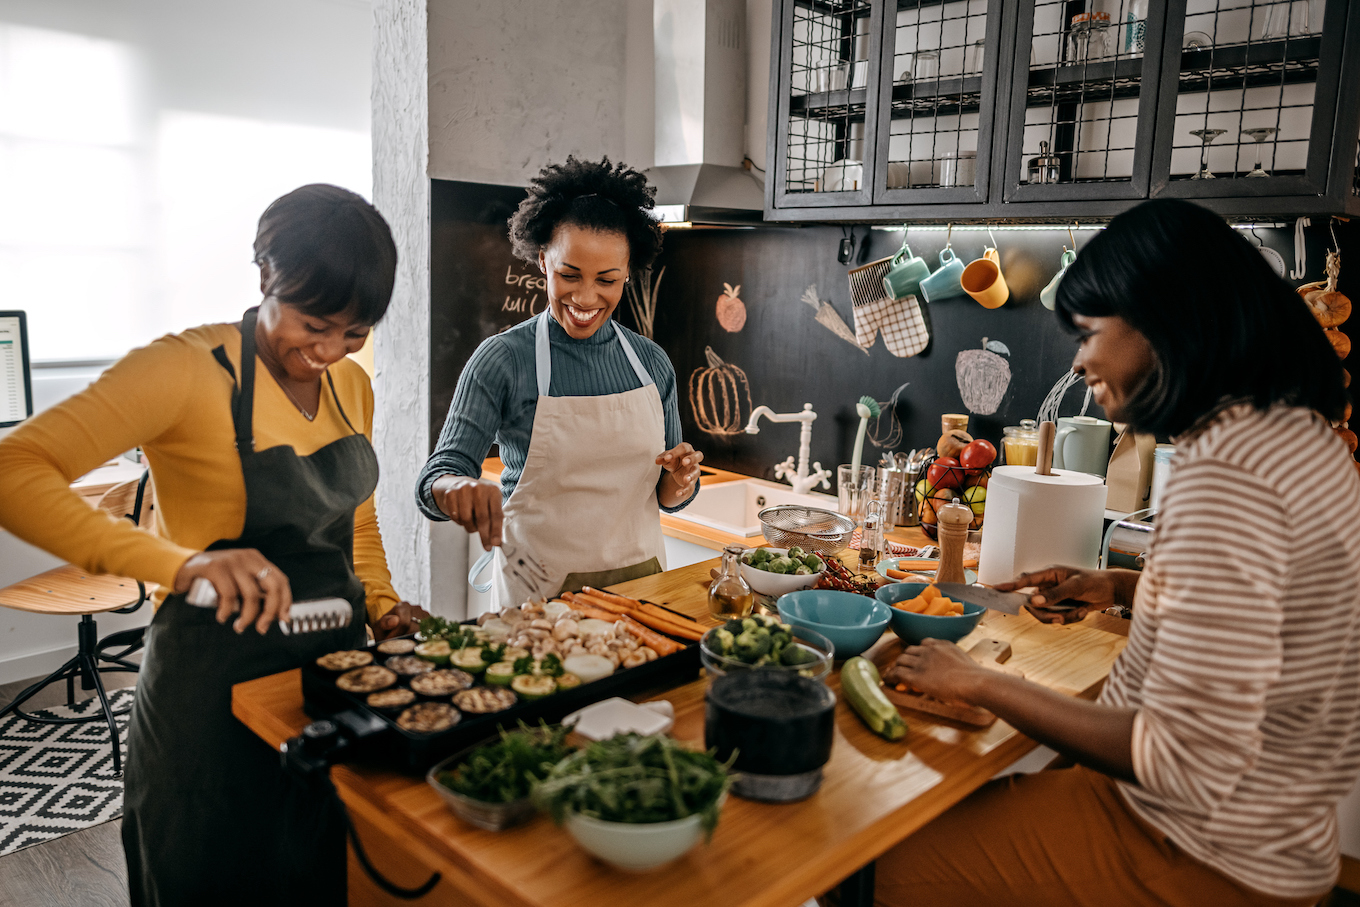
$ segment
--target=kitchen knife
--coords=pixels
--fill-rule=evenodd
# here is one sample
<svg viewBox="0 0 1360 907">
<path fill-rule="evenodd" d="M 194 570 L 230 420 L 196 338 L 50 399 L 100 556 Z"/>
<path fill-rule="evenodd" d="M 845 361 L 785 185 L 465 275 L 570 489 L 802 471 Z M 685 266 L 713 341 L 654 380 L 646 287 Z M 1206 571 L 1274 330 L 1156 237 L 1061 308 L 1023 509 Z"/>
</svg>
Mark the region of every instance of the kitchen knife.
<svg viewBox="0 0 1360 907">
<path fill-rule="evenodd" d="M 936 583 L 936 588 L 947 597 L 1017 616 L 1029 602 L 1030 594 L 1011 592 L 1003 592 L 986 586 L 957 583 Z M 1043 610 L 1056 612 L 1070 610 L 1076 605 L 1059 604 L 1046 606 Z"/>
<path fill-rule="evenodd" d="M 280 631 L 286 635 L 347 627 L 353 618 L 353 605 L 338 597 L 292 603 L 288 620 L 278 622 Z M 185 598 L 188 604 L 202 608 L 217 608 L 218 597 L 215 587 L 205 577 L 197 577 Z"/>
</svg>

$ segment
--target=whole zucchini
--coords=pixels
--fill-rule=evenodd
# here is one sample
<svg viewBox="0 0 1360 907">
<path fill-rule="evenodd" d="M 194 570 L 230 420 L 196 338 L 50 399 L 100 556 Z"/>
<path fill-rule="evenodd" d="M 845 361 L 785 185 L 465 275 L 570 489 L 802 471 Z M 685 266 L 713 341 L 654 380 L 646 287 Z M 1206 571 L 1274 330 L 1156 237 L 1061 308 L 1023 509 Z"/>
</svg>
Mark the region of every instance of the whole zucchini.
<svg viewBox="0 0 1360 907">
<path fill-rule="evenodd" d="M 842 694 L 851 707 L 873 732 L 889 740 L 898 740 L 905 736 L 908 727 L 896 708 L 881 691 L 881 679 L 874 665 L 863 657 L 857 656 L 846 660 L 841 670 L 841 686 Z"/>
</svg>

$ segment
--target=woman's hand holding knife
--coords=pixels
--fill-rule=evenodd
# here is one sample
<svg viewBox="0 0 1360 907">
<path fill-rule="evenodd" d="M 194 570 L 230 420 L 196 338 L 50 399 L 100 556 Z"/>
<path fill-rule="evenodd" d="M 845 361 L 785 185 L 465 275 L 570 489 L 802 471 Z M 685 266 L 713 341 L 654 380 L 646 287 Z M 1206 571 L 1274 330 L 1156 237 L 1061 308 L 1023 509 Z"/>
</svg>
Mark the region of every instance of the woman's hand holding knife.
<svg viewBox="0 0 1360 907">
<path fill-rule="evenodd" d="M 203 578 L 209 581 L 217 592 L 216 619 L 223 625 L 240 609 L 232 628 L 239 634 L 253 623 L 258 633 L 264 635 L 274 621 L 287 620 L 293 599 L 288 578 L 256 549 L 226 549 L 196 553 L 182 565 L 176 576 L 173 589 L 177 593 L 188 592 L 195 579 Z"/>
</svg>

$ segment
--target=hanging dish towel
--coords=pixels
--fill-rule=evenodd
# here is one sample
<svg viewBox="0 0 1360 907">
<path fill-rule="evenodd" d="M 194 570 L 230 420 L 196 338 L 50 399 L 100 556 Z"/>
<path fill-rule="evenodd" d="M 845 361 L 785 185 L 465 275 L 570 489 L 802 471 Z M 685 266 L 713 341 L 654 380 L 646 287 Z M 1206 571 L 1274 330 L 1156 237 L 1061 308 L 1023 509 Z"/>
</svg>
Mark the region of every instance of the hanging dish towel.
<svg viewBox="0 0 1360 907">
<path fill-rule="evenodd" d="M 891 258 L 885 258 L 848 271 L 853 309 L 856 338 L 860 346 L 866 350 L 874 344 L 877 334 L 881 331 L 889 353 L 900 358 L 910 357 L 922 352 L 930 343 L 930 334 L 920 304 L 914 294 L 897 301 L 886 297 L 883 288 L 883 278 L 889 269 Z"/>
</svg>

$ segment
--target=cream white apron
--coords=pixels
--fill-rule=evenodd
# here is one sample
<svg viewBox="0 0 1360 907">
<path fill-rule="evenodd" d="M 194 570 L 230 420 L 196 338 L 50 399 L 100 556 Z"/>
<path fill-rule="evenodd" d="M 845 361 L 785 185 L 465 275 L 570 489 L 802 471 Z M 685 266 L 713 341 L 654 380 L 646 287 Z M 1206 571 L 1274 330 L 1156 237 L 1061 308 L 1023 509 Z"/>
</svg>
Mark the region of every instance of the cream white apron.
<svg viewBox="0 0 1360 907">
<path fill-rule="evenodd" d="M 537 323 L 535 357 L 538 396 L 526 464 L 513 493 L 504 506 L 503 545 L 495 551 L 497 608 L 504 608 L 586 585 L 605 585 L 665 570 L 665 558 L 656 491 L 661 469 L 654 459 L 666 450 L 663 406 L 655 383 L 622 333 L 609 324 L 629 361 L 641 384 L 640 388 L 613 395 L 556 397 L 549 395 L 551 372 L 548 312 L 544 310 Z M 484 555 L 468 577 L 481 592 L 489 588 L 473 580 L 489 559 Z"/>
</svg>

